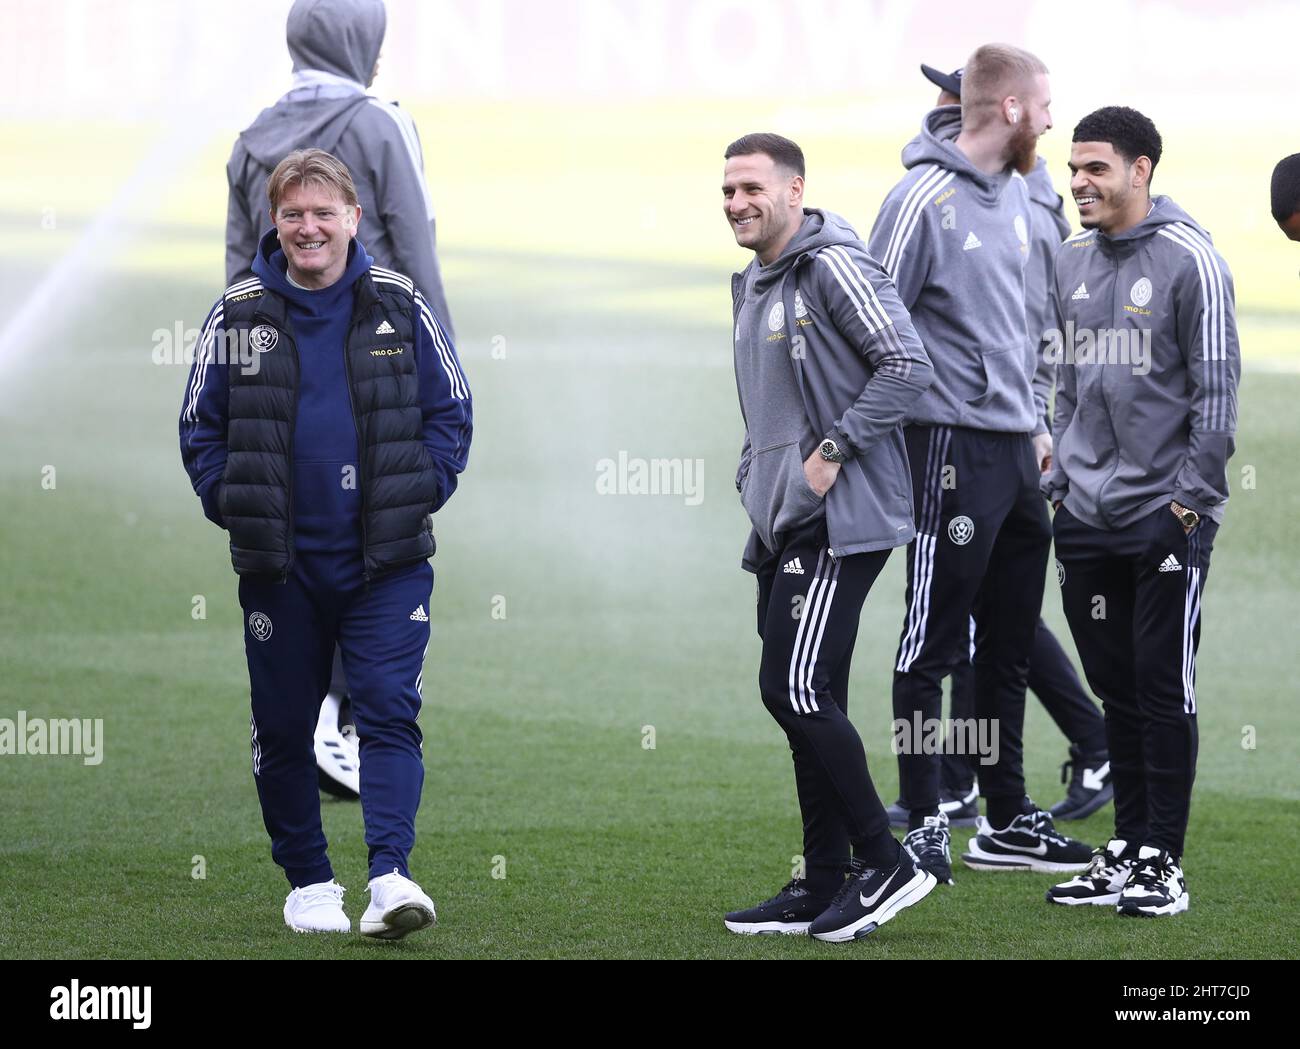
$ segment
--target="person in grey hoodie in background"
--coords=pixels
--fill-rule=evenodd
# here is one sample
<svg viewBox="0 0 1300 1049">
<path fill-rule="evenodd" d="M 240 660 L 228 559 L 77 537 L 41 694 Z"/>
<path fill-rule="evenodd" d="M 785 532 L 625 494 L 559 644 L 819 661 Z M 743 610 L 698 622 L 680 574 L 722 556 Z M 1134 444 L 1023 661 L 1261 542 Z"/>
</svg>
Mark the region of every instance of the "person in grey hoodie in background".
<svg viewBox="0 0 1300 1049">
<path fill-rule="evenodd" d="M 1061 365 L 1055 412 L 1056 457 L 1041 486 L 1055 508 L 1054 529 L 1062 602 L 1090 684 L 1103 701 L 1114 788 L 1116 833 L 1085 874 L 1049 890 L 1050 903 L 1114 905 L 1122 915 L 1155 917 L 1181 913 L 1190 904 L 1182 862 L 1198 748 L 1196 665 L 1203 595 L 1212 548 L 1228 499 L 1227 463 L 1234 451 L 1240 359 L 1231 273 L 1206 232 L 1168 197 L 1150 197 L 1151 176 L 1163 150 L 1160 135 L 1148 117 L 1128 107 L 1105 107 L 1083 118 L 1073 132 L 1071 188 L 1085 231 L 1067 240 L 1058 252 L 1052 298 L 1057 320 L 1045 350 Z"/>
<path fill-rule="evenodd" d="M 1064 648 L 1040 615 L 1036 627 L 1026 683 L 1069 742 L 1069 757 L 1063 767 L 1062 780 L 1069 782 L 1067 796 L 1048 810 L 1055 820 L 1081 820 L 1104 806 L 1112 796 L 1103 717 L 1083 686 Z M 1055 189 L 1044 158 L 1031 149 L 1019 158 L 1017 170 L 1025 180 L 1030 200 L 1029 217 L 1030 249 L 1024 272 L 1027 327 L 1031 340 L 1052 326 L 1049 286 L 1056 252 L 1070 232 L 1061 196 Z M 979 759 L 975 754 L 947 752 L 942 757 L 940 808 L 953 826 L 975 826 L 978 818 L 976 777 Z M 950 719 L 956 724 L 975 716 L 974 673 L 971 661 L 975 628 L 973 618 L 969 638 L 963 638 L 951 675 Z M 963 69 L 947 74 L 922 63 L 921 73 L 940 89 L 936 106 L 959 104 Z M 1039 353 L 1033 383 L 1036 410 L 1046 412 L 1055 385 L 1056 366 Z M 910 815 L 900 801 L 888 807 L 892 825 L 907 827 Z M 921 148 L 919 135 L 910 148 Z"/>
<path fill-rule="evenodd" d="M 227 164 L 228 190 L 226 281 L 230 286 L 252 275 L 251 265 L 265 227 L 266 179 L 280 159 L 295 149 L 320 148 L 339 158 L 351 171 L 363 211 L 361 234 L 377 266 L 405 275 L 421 290 L 444 330 L 455 340 L 436 252 L 436 222 L 425 177 L 422 147 L 413 119 L 395 103 L 385 102 L 366 93 L 376 74 L 386 28 L 386 12 L 382 0 L 296 0 L 287 18 L 286 36 L 294 72 L 292 89 L 240 134 Z"/>
<path fill-rule="evenodd" d="M 937 107 L 924 119 L 921 136 L 902 153 L 908 173 L 884 201 L 870 240 L 871 252 L 891 275 L 932 360 L 936 381 L 908 412 L 905 433 L 917 504 L 917 537 L 908 547 L 906 610 L 894 673 L 893 703 L 902 806 L 908 810 L 907 846 L 920 864 L 945 883 L 952 883 L 948 818 L 940 809 L 941 754 L 922 744 L 928 725 L 939 724 L 943 680 L 961 654 L 974 614 L 975 715 L 997 738 L 982 759 L 979 784 L 987 812 L 963 859 L 973 869 L 1079 870 L 1089 863 L 1091 848 L 1057 834 L 1050 815 L 1038 809 L 1025 793 L 1022 738 L 1028 665 L 1041 605 L 1051 533 L 1037 479 L 1050 454 L 1050 437 L 1032 387 L 1039 343 L 1026 326 L 1025 269 L 1030 251 L 1030 196 L 1017 167 L 1034 152 L 1039 136 L 1051 127 L 1048 70 L 1038 58 L 1018 48 L 994 44 L 978 48 L 964 65 L 960 106 Z"/>
<path fill-rule="evenodd" d="M 319 148 L 338 158 L 351 173 L 362 212 L 360 233 L 377 269 L 413 281 L 453 342 L 455 338 L 437 258 L 434 210 L 425 179 L 421 144 L 412 118 L 395 103 L 384 102 L 365 92 L 374 79 L 387 26 L 383 0 L 296 0 L 287 17 L 286 37 L 294 71 L 292 89 L 239 135 L 226 167 L 229 188 L 226 236 L 226 284 L 231 287 L 252 277 L 252 266 L 261 237 L 270 227 L 265 206 L 268 176 L 286 155 L 298 149 Z M 336 651 L 333 680 L 321 708 L 315 742 L 321 789 L 350 801 L 359 799 L 359 751 L 340 659 Z"/>
<path fill-rule="evenodd" d="M 796 143 L 775 134 L 749 134 L 725 149 L 724 211 L 738 243 L 756 256 L 732 282 L 735 370 L 745 434 L 736 484 L 752 525 L 742 565 L 758 575 L 758 631 L 763 643 L 758 682 L 763 703 L 788 736 L 804 828 L 804 875 L 797 875 L 774 898 L 724 917 L 726 928 L 737 933 L 805 933 L 830 942 L 861 938 L 928 894 L 937 882 L 899 847 L 871 779 L 863 744 L 847 713 L 849 668 L 863 602 L 892 549 L 913 536 L 911 490 L 900 420 L 932 380 L 929 360 L 891 283 L 848 224 L 835 214 L 803 207 L 805 157 Z"/>
</svg>

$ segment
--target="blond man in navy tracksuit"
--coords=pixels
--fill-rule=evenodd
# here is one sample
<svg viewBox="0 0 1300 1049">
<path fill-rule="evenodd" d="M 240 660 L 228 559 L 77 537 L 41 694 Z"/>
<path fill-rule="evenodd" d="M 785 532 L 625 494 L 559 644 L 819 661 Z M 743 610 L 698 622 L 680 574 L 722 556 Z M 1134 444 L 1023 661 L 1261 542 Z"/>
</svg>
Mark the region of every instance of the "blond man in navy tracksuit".
<svg viewBox="0 0 1300 1049">
<path fill-rule="evenodd" d="M 327 152 L 292 152 L 273 170 L 266 189 L 273 228 L 260 240 L 252 277 L 228 288 L 207 318 L 182 407 L 180 435 L 183 460 L 208 517 L 228 532 L 245 624 L 245 647 L 251 684 L 253 772 L 273 855 L 291 885 L 283 920 L 298 932 L 348 932 L 351 927 L 325 846 L 312 740 L 336 644 L 351 686 L 362 761 L 359 787 L 369 853 L 370 903 L 359 924 L 363 934 L 392 939 L 435 922 L 434 904 L 410 877 L 408 865 L 423 780 L 420 714 L 423 658 L 430 639 L 432 514 L 449 499 L 466 464 L 471 433 L 471 398 L 454 349 L 419 290 L 402 274 L 376 267 L 355 235 L 361 210 L 348 169 Z"/>
</svg>

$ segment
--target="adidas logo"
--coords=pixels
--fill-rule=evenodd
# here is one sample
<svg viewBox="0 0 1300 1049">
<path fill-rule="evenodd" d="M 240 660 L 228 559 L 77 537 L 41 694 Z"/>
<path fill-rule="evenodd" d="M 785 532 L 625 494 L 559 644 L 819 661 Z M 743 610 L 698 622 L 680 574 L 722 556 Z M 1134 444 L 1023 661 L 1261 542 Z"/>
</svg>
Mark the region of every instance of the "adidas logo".
<svg viewBox="0 0 1300 1049">
<path fill-rule="evenodd" d="M 973 232 L 969 232 L 964 244 L 964 250 L 970 250 L 982 247 L 982 243 Z"/>
<path fill-rule="evenodd" d="M 392 325 L 385 318 L 375 330 L 375 335 L 388 335 L 395 334 L 396 332 Z"/>
<path fill-rule="evenodd" d="M 805 574 L 805 571 L 801 564 L 800 559 L 797 557 L 784 565 L 783 572 L 787 574 Z"/>
<path fill-rule="evenodd" d="M 422 603 L 415 611 L 410 614 L 410 620 L 420 622 L 428 622 L 429 618 L 423 607 Z"/>
<path fill-rule="evenodd" d="M 1169 572 L 1182 571 L 1182 566 L 1171 552 L 1160 565 L 1158 571 L 1162 573 Z"/>
<path fill-rule="evenodd" d="M 1086 288 L 1086 283 L 1081 283 L 1077 289 L 1073 293 L 1071 297 L 1073 301 L 1088 300 L 1090 296 Z"/>
</svg>

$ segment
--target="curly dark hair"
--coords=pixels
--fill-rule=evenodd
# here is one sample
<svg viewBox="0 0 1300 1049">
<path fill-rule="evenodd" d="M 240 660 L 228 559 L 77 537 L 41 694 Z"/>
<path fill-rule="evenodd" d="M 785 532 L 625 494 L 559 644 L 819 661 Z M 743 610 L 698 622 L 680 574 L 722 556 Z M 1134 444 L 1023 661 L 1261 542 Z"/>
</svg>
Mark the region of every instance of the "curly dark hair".
<svg viewBox="0 0 1300 1049">
<path fill-rule="evenodd" d="M 1097 110 L 1082 118 L 1075 127 L 1072 142 L 1107 142 L 1122 156 L 1129 166 L 1141 155 L 1150 158 L 1153 173 L 1162 152 L 1162 139 L 1153 122 L 1138 110 L 1121 106 L 1108 106 Z"/>
<path fill-rule="evenodd" d="M 1300 210 L 1300 152 L 1286 157 L 1277 164 L 1272 174 L 1271 189 L 1271 209 L 1273 217 L 1278 223 L 1285 222 Z"/>
</svg>

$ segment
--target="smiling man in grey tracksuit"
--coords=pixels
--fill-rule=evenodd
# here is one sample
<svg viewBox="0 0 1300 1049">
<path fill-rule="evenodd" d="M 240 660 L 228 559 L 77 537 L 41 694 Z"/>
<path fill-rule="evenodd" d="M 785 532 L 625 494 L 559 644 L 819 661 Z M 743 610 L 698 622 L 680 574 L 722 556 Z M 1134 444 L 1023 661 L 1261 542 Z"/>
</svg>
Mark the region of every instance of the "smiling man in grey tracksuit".
<svg viewBox="0 0 1300 1049">
<path fill-rule="evenodd" d="M 1078 870 L 1089 862 L 1091 849 L 1056 833 L 1050 814 L 1039 810 L 1025 794 L 1021 740 L 1029 659 L 1042 600 L 1051 533 L 1037 481 L 1051 445 L 1031 387 L 1039 345 L 1026 326 L 1024 271 L 1030 248 L 1030 199 L 1018 168 L 1051 124 L 1047 70 L 1034 55 L 1003 45 L 984 45 L 964 65 L 960 106 L 937 107 L 925 119 L 920 140 L 903 151 L 908 173 L 885 199 L 869 244 L 895 282 L 935 368 L 935 383 L 907 412 L 905 433 L 917 505 L 917 538 L 908 547 L 906 609 L 895 665 L 893 700 L 895 726 L 938 723 L 943 683 L 968 635 L 970 614 L 975 616 L 975 715 L 997 731 L 998 748 L 978 775 L 987 814 L 963 859 L 975 869 Z M 940 881 L 952 882 L 948 820 L 940 808 L 940 755 L 914 744 L 898 747 L 901 802 L 908 811 L 907 847 Z"/>
<path fill-rule="evenodd" d="M 776 896 L 752 908 L 727 914 L 724 924 L 734 933 L 805 932 L 830 942 L 860 938 L 928 894 L 937 882 L 898 846 L 870 776 L 861 739 L 846 714 L 849 669 L 862 604 L 891 551 L 914 534 L 909 476 L 900 419 L 932 379 L 929 360 L 891 283 L 848 224 L 831 213 L 803 207 L 804 157 L 796 143 L 776 135 L 755 133 L 727 147 L 723 206 L 738 243 L 756 254 L 744 272 L 732 278 L 736 381 L 746 433 L 736 484 L 753 527 L 742 564 L 758 576 L 758 630 L 763 643 L 758 685 L 764 704 L 788 736 L 803 821 L 806 877 L 796 877 Z"/>
<path fill-rule="evenodd" d="M 1231 274 L 1205 231 L 1168 197 L 1149 197 L 1150 176 L 1161 155 L 1161 139 L 1150 119 L 1126 107 L 1106 107 L 1082 119 L 1073 133 L 1071 189 L 1086 231 L 1068 240 L 1058 252 L 1053 297 L 1058 324 L 1048 349 L 1062 364 L 1055 413 L 1056 456 L 1042 489 L 1056 508 L 1054 530 L 1063 603 L 1090 685 L 1103 700 L 1114 787 L 1116 833 L 1085 874 L 1050 890 L 1049 902 L 1115 905 L 1122 915 L 1163 916 L 1187 910 L 1189 899 L 1181 865 L 1198 749 L 1195 677 L 1202 597 L 1213 543 L 1228 499 L 1226 464 L 1234 449 L 1240 364 Z"/>
</svg>

